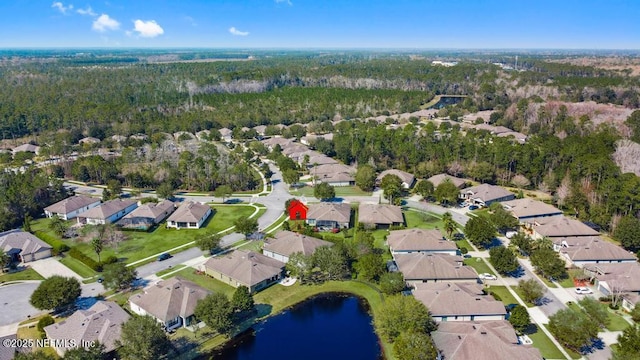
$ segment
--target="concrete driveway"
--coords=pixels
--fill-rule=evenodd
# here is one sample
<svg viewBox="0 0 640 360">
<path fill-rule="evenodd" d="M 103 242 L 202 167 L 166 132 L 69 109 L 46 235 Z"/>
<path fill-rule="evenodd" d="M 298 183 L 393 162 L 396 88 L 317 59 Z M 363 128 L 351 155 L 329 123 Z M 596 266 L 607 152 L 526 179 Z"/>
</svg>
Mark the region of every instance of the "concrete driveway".
<svg viewBox="0 0 640 360">
<path fill-rule="evenodd" d="M 10 285 L 0 286 L 0 326 L 8 325 L 26 320 L 29 316 L 33 317 L 43 312 L 35 308 L 28 302 L 32 294 L 39 285 L 40 281 L 34 281 L 32 282 L 26 282 Z"/>
<path fill-rule="evenodd" d="M 48 258 L 35 261 L 28 264 L 30 266 L 37 272 L 41 275 L 46 278 L 56 275 L 67 277 L 72 277 L 77 279 L 82 283 L 83 278 L 79 275 L 61 263 L 55 258 L 51 257 L 52 258 Z"/>
</svg>

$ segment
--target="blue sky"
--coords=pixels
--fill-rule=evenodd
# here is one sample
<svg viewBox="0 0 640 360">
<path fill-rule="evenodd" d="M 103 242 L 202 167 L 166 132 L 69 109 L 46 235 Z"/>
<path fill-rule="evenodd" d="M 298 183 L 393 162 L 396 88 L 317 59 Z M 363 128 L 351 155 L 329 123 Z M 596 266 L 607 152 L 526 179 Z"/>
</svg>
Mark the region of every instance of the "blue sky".
<svg viewBox="0 0 640 360">
<path fill-rule="evenodd" d="M 640 49 L 640 0 L 509 0 L 205 0 L 52 0 L 0 0 L 0 48 L 23 47 L 140 47 L 275 48 L 553 48 L 572 49 Z"/>
</svg>

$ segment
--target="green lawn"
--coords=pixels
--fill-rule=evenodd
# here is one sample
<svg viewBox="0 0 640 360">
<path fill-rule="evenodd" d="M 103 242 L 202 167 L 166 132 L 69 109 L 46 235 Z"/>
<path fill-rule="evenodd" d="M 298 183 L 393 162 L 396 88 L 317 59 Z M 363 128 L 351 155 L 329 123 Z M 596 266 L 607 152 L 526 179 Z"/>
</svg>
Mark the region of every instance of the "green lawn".
<svg viewBox="0 0 640 360">
<path fill-rule="evenodd" d="M 608 308 L 608 306 L 603 304 L 603 306 L 607 307 L 609 318 L 609 324 L 605 327 L 610 331 L 622 331 L 631 325 L 621 316 L 614 311 Z"/>
<path fill-rule="evenodd" d="M 163 275 L 176 271 L 179 269 L 183 269 L 187 267 L 187 266 L 183 264 L 179 264 L 179 265 L 165 269 L 156 273 L 155 275 L 159 277 L 163 277 Z"/>
<path fill-rule="evenodd" d="M 239 247 L 239 249 L 257 252 L 261 253 L 262 251 L 262 246 L 264 243 L 264 241 L 247 241 L 246 243 Z"/>
<path fill-rule="evenodd" d="M 496 295 L 500 297 L 501 301 L 506 305 L 513 304 L 519 304 L 516 299 L 508 290 L 505 286 L 491 286 L 485 289 L 487 292 L 491 292 L 496 294 Z"/>
<path fill-rule="evenodd" d="M 79 275 L 84 278 L 88 278 L 96 276 L 98 272 L 96 272 L 80 261 L 67 255 L 60 259 L 60 263 L 66 266 Z"/>
<path fill-rule="evenodd" d="M 193 282 L 201 286 L 214 292 L 218 292 L 223 293 L 231 297 L 231 296 L 235 290 L 233 287 L 204 274 L 197 274 L 194 268 L 188 267 L 176 273 L 174 276 L 180 276 L 180 277 Z"/>
<path fill-rule="evenodd" d="M 371 196 L 373 193 L 363 191 L 356 186 L 343 186 L 339 187 L 334 187 L 336 197 L 347 196 Z M 314 197 L 314 188 L 311 186 L 307 186 L 297 189 L 291 189 L 290 193 L 295 196 L 301 196 Z"/>
<path fill-rule="evenodd" d="M 478 274 L 484 273 L 488 273 L 494 275 L 496 275 L 483 260 L 484 259 L 478 258 L 466 258 L 468 259 L 464 259 L 463 263 L 474 268 Z"/>
<path fill-rule="evenodd" d="M 273 224 L 262 230 L 262 232 L 267 233 L 271 232 L 271 231 L 275 232 L 277 228 L 278 224 L 279 225 L 288 218 L 288 214 L 284 213 L 273 223 Z"/>
<path fill-rule="evenodd" d="M 520 289 L 519 286 L 513 286 L 512 288 L 524 302 L 527 306 L 528 307 L 532 307 L 536 306 L 536 305 L 525 300 L 523 293 Z"/>
<path fill-rule="evenodd" d="M 538 329 L 537 326 L 534 326 L 535 332 L 527 334 L 533 342 L 532 346 L 536 348 L 540 351 L 542 356 L 546 359 L 564 359 L 565 357 L 555 344 L 552 341 L 543 331 Z"/>
<path fill-rule="evenodd" d="M 101 254 L 101 259 L 113 255 L 129 263 L 143 259 L 181 245 L 189 243 L 204 235 L 221 231 L 233 226 L 233 222 L 240 217 L 249 216 L 255 211 L 254 207 L 246 205 L 216 205 L 214 215 L 205 223 L 205 227 L 198 229 L 186 229 L 180 230 L 168 229 L 162 224 L 151 232 L 124 231 L 127 239 L 115 247 L 105 247 Z M 70 246 L 74 246 L 87 255 L 97 260 L 97 256 L 89 243 L 77 243 L 75 239 L 63 239 Z M 53 236 L 57 236 L 47 228 L 48 222 L 46 218 L 33 221 L 32 230 L 42 230 Z M 260 210 L 258 216 L 265 210 Z"/>
<path fill-rule="evenodd" d="M 443 223 L 440 217 L 432 213 L 416 211 L 414 210 L 409 210 L 404 212 L 407 228 L 437 229 L 443 229 L 444 227 Z"/>
<path fill-rule="evenodd" d="M 463 249 L 461 248 L 466 248 L 468 252 L 469 251 L 474 251 L 473 247 L 471 245 L 466 239 L 462 239 L 462 240 L 455 241 L 456 244 L 458 248 Z"/>
<path fill-rule="evenodd" d="M 31 268 L 26 269 L 18 272 L 10 273 L 5 273 L 0 275 L 0 283 L 12 281 L 29 280 L 45 280 L 41 275 Z"/>
<path fill-rule="evenodd" d="M 573 280 L 571 277 L 567 277 L 569 278 L 564 279 L 558 283 L 564 288 L 568 288 L 575 287 L 575 285 Z M 555 287 L 555 286 L 556 285 L 552 286 Z"/>
</svg>

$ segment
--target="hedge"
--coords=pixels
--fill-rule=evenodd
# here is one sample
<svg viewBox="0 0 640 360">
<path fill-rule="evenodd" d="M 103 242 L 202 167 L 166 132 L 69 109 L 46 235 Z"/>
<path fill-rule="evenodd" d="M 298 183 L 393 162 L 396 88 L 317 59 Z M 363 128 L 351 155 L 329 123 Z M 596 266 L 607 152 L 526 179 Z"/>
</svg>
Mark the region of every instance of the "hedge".
<svg viewBox="0 0 640 360">
<path fill-rule="evenodd" d="M 69 246 L 68 246 L 63 242 L 55 237 L 41 231 L 36 231 L 35 236 L 49 245 L 52 246 L 54 255 L 57 255 L 61 253 L 69 250 Z"/>
<path fill-rule="evenodd" d="M 68 254 L 72 257 L 80 261 L 95 271 L 100 272 L 102 271 L 102 264 L 99 263 L 83 253 L 73 246 L 69 251 Z"/>
</svg>

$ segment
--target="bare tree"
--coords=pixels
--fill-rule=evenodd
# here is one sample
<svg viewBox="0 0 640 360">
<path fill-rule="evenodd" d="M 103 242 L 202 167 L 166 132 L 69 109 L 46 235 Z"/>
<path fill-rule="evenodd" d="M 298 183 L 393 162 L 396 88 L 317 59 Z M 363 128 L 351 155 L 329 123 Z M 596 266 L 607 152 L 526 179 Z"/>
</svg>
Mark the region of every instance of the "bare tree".
<svg viewBox="0 0 640 360">
<path fill-rule="evenodd" d="M 560 185 L 556 190 L 556 192 L 557 202 L 558 206 L 563 207 L 567 198 L 570 194 L 571 190 L 571 182 L 570 178 L 568 173 L 562 181 Z"/>
<path fill-rule="evenodd" d="M 520 189 L 528 186 L 531 184 L 528 178 L 520 174 L 517 174 L 511 179 L 511 183 Z"/>
</svg>

